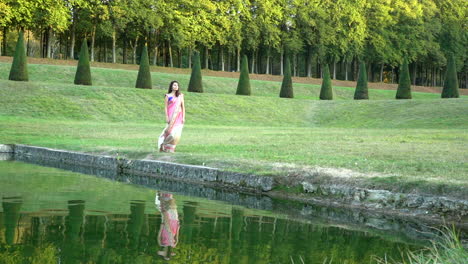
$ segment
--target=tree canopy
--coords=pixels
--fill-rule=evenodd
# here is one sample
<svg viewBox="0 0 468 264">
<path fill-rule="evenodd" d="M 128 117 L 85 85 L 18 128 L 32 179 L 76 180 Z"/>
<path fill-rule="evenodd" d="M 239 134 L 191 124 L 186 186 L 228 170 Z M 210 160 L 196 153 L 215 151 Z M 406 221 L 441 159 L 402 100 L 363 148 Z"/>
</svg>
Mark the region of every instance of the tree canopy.
<svg viewBox="0 0 468 264">
<path fill-rule="evenodd" d="M 200 51 L 202 66 L 217 70 L 239 71 L 241 54 L 248 55 L 250 70 L 255 73 L 283 74 L 284 51 L 288 50 L 291 55 L 291 68 L 293 75 L 320 76 L 323 70 L 321 65 L 329 64 L 333 70 L 332 78 L 357 79 L 358 61 L 364 59 L 369 68 L 369 81 L 375 80 L 374 72 L 379 75 L 381 81 L 395 80 L 403 59 L 407 57 L 413 81 L 424 85 L 442 83 L 442 73 L 447 64 L 448 54 L 454 54 L 457 69 L 463 73 L 468 66 L 468 29 L 468 7 L 465 0 L 261 0 L 228 0 L 224 1 L 206 0 L 193 1 L 185 0 L 90 0 L 2 0 L 0 4 L 0 25 L 3 41 L 3 51 L 8 45 L 6 32 L 21 29 L 31 32 L 46 50 L 40 54 L 44 57 L 77 58 L 78 43 L 73 40 L 86 37 L 91 40 L 91 60 L 131 63 L 137 63 L 144 43 L 148 43 L 148 52 L 152 63 L 167 66 L 190 67 L 192 51 Z"/>
</svg>

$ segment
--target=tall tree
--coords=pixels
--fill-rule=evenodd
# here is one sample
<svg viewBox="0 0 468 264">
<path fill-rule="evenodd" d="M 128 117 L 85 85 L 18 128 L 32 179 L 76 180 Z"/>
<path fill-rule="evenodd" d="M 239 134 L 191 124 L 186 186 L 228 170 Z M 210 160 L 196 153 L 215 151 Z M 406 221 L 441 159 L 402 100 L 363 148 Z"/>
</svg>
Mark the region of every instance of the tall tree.
<svg viewBox="0 0 468 264">
<path fill-rule="evenodd" d="M 194 64 L 192 68 L 192 71 L 188 87 L 188 91 L 190 92 L 194 92 L 203 93 L 203 87 L 201 69 L 200 61 L 200 57 L 198 52 L 194 52 L 193 56 L 193 60 Z"/>
<path fill-rule="evenodd" d="M 0 29 L 6 29 L 11 22 L 12 16 L 12 11 L 11 7 L 4 2 L 0 2 Z M 1 37 L 0 46 L 0 56 L 4 55 L 5 48 L 3 43 L 5 43 L 5 47 L 6 45 L 6 35 L 4 30 L 1 30 L 0 33 Z"/>
<path fill-rule="evenodd" d="M 237 88 L 236 95 L 251 95 L 251 89 L 249 76 L 248 61 L 247 57 L 245 54 L 242 59 L 240 76 Z"/>
<path fill-rule="evenodd" d="M 84 39 L 81 48 L 79 58 L 79 60 L 76 73 L 74 83 L 80 85 L 92 85 L 90 66 L 88 48 L 87 41 L 88 40 Z"/>
<path fill-rule="evenodd" d="M 67 29 L 70 23 L 70 15 L 69 10 L 64 1 L 54 0 L 44 0 L 37 4 L 33 14 L 33 27 L 36 31 L 41 33 L 43 37 L 42 38 L 42 57 L 52 58 L 53 48 L 55 40 L 55 33 L 63 32 Z"/>
<path fill-rule="evenodd" d="M 448 60 L 446 72 L 444 82 L 443 88 L 441 96 L 443 98 L 459 98 L 459 87 L 458 83 L 456 66 L 455 59 L 453 55 L 451 55 Z"/>
<path fill-rule="evenodd" d="M 323 77 L 320 93 L 320 99 L 323 100 L 333 100 L 333 92 L 330 75 L 329 66 L 326 64 L 325 66 L 324 64 Z"/>
<path fill-rule="evenodd" d="M 368 82 L 367 75 L 367 71 L 366 66 L 364 61 L 361 61 L 359 71 L 359 75 L 355 92 L 354 97 L 355 100 L 365 99 L 369 99 L 368 93 L 368 89 L 367 80 Z"/>
<path fill-rule="evenodd" d="M 399 81 L 397 90 L 396 99 L 410 99 L 412 98 L 411 91 L 411 83 L 408 65 L 407 59 L 405 58 L 402 65 L 401 64 L 399 75 Z"/>
<path fill-rule="evenodd" d="M 285 98 L 293 98 L 293 90 L 291 74 L 291 70 L 289 56 L 286 56 L 285 65 L 285 70 L 280 93 L 280 97 Z"/>
<path fill-rule="evenodd" d="M 25 47 L 24 42 L 23 32 L 20 32 L 18 38 L 12 65 L 9 76 L 9 80 L 20 81 L 28 81 L 28 77 L 27 62 Z"/>
<path fill-rule="evenodd" d="M 152 88 L 152 83 L 148 56 L 147 45 L 145 45 L 142 50 L 142 53 L 140 59 L 140 63 L 138 75 L 135 88 L 139 88 L 150 89 Z"/>
</svg>

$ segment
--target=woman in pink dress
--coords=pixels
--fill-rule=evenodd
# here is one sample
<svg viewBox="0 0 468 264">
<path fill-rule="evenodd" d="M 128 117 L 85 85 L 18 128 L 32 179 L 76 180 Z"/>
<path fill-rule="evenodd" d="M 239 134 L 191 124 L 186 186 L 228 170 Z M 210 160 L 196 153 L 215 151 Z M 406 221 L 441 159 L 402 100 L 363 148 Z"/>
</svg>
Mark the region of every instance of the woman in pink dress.
<svg viewBox="0 0 468 264">
<path fill-rule="evenodd" d="M 172 194 L 168 193 L 157 193 L 155 201 L 157 207 L 160 211 L 162 220 L 158 236 L 158 241 L 163 250 L 156 252 L 165 259 L 168 260 L 173 256 L 175 256 L 173 250 L 176 246 L 178 242 L 179 230 L 180 226 L 177 209 L 177 206 Z"/>
<path fill-rule="evenodd" d="M 167 125 L 160 136 L 158 141 L 158 145 L 159 151 L 170 152 L 174 152 L 177 145 L 180 139 L 182 132 L 183 126 L 185 122 L 185 114 L 184 95 L 180 92 L 179 87 L 179 83 L 176 81 L 172 81 L 169 86 L 168 94 L 165 95 L 165 107 L 166 121 Z"/>
</svg>

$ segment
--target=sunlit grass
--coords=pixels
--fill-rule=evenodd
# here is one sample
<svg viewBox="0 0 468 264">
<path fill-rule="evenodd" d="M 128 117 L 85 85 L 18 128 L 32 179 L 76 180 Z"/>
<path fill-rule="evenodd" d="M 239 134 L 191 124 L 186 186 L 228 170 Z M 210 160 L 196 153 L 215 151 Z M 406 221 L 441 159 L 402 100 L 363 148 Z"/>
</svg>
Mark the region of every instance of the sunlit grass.
<svg viewBox="0 0 468 264">
<path fill-rule="evenodd" d="M 432 241 L 432 245 L 421 250 L 417 251 L 409 251 L 404 253 L 404 260 L 400 261 L 396 260 L 392 260 L 377 258 L 376 261 L 380 264 L 466 264 L 468 260 L 468 251 L 466 247 L 464 247 L 460 240 L 459 233 L 453 228 L 444 228 L 441 232 L 440 237 Z"/>
</svg>

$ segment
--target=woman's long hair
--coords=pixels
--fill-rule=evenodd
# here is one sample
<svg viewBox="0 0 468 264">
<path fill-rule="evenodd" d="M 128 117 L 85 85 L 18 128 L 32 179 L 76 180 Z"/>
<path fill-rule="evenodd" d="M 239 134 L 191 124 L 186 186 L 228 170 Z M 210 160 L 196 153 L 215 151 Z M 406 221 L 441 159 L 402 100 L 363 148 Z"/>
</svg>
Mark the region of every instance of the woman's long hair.
<svg viewBox="0 0 468 264">
<path fill-rule="evenodd" d="M 179 88 L 176 92 L 175 94 L 177 98 L 180 94 L 180 85 L 178 81 L 172 81 L 169 86 L 168 93 L 169 95 L 173 90 L 172 88 L 174 83 L 175 83 L 179 84 Z"/>
</svg>

